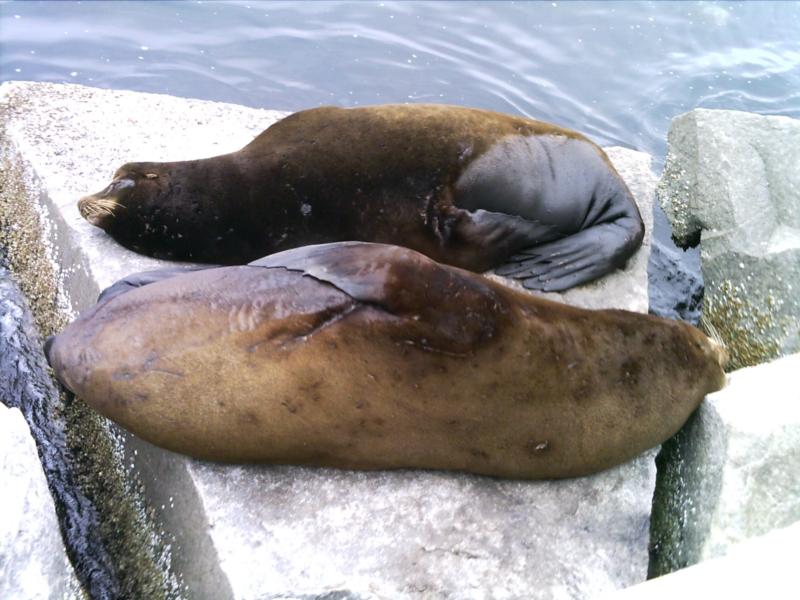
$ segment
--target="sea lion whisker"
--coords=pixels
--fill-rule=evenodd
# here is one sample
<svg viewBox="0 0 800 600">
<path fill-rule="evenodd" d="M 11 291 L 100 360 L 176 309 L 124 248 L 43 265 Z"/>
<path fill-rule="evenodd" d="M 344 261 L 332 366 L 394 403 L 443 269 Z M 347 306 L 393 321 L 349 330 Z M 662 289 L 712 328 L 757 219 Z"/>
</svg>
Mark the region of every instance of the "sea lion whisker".
<svg viewBox="0 0 800 600">
<path fill-rule="evenodd" d="M 88 216 L 96 216 L 104 213 L 108 214 L 109 210 L 102 207 L 93 205 L 85 207 L 85 211 Z"/>
<path fill-rule="evenodd" d="M 85 218 L 96 217 L 101 215 L 113 217 L 116 209 L 123 208 L 123 205 L 111 199 L 98 198 L 84 203 L 80 207 L 80 212 Z"/>
<path fill-rule="evenodd" d="M 109 199 L 99 199 L 95 202 L 95 206 L 101 207 L 106 209 L 111 210 L 118 208 L 122 208 L 123 205 L 113 200 Z"/>
</svg>

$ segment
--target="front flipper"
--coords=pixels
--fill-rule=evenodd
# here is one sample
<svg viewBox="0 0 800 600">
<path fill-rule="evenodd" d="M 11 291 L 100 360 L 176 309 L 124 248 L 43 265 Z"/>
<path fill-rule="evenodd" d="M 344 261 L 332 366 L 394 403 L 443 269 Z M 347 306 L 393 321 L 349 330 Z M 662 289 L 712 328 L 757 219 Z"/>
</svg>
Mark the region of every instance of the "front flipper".
<svg viewBox="0 0 800 600">
<path fill-rule="evenodd" d="M 496 274 L 521 280 L 523 286 L 528 289 L 549 292 L 563 290 L 592 281 L 623 266 L 632 246 L 638 244 L 638 239 L 631 229 L 615 222 L 598 225 L 586 229 L 562 239 L 528 248 L 511 257 L 508 262 L 495 270 Z"/>
<path fill-rule="evenodd" d="M 141 287 L 169 278 L 179 275 L 199 270 L 207 269 L 216 267 L 216 265 L 191 265 L 189 266 L 172 267 L 156 270 L 134 273 L 123 278 L 101 291 L 96 302 L 103 302 L 137 288 Z"/>
<path fill-rule="evenodd" d="M 513 254 L 538 243 L 554 241 L 564 237 L 564 233 L 550 225 L 518 216 L 479 209 L 474 211 L 455 209 L 450 216 L 448 242 L 451 252 L 440 260 L 475 271 L 482 272 L 500 264 Z"/>
<path fill-rule="evenodd" d="M 500 328 L 508 325 L 509 306 L 489 280 L 436 262 L 420 253 L 403 247 L 363 242 L 341 242 L 298 248 L 271 255 L 250 263 L 252 267 L 279 268 L 299 272 L 322 283 L 331 285 L 349 296 L 361 305 L 379 309 L 388 315 L 395 331 L 393 335 L 402 344 L 410 344 L 435 352 L 454 355 L 465 355 L 499 337 Z"/>
</svg>

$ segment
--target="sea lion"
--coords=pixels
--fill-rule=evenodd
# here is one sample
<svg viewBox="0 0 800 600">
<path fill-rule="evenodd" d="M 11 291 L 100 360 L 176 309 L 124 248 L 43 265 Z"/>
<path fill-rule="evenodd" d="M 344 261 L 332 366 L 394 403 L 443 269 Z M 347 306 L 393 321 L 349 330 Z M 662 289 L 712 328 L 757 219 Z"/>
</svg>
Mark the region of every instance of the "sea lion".
<svg viewBox="0 0 800 600">
<path fill-rule="evenodd" d="M 304 245 L 357 239 L 413 248 L 438 261 L 479 272 L 502 265 L 498 273 L 521 279 L 526 288 L 556 291 L 584 283 L 619 268 L 641 245 L 644 227 L 633 196 L 602 150 L 578 132 L 517 116 L 453 106 L 419 104 L 378 106 L 348 109 L 325 107 L 295 113 L 272 125 L 240 151 L 207 159 L 161 163 L 130 163 L 119 168 L 107 189 L 79 200 L 79 213 L 125 246 L 140 253 L 173 260 L 241 265 L 264 255 Z"/>
<path fill-rule="evenodd" d="M 460 269 L 439 264 L 415 251 L 394 246 L 352 242 L 299 248 L 241 266 L 214 268 L 158 279 L 153 273 L 125 280 L 53 340 L 46 352 L 60 382 L 100 412 L 153 444 L 203 459 L 301 464 L 363 469 L 420 468 L 451 469 L 512 478 L 555 478 L 589 474 L 629 459 L 673 435 L 706 395 L 724 385 L 723 350 L 689 324 L 618 310 L 590 311 L 548 301 Z"/>
</svg>

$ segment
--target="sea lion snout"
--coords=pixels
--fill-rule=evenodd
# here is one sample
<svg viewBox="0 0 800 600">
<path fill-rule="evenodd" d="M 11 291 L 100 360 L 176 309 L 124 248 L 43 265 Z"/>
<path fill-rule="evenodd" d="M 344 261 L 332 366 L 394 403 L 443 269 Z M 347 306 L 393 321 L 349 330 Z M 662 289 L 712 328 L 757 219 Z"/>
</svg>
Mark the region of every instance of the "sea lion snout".
<svg viewBox="0 0 800 600">
<path fill-rule="evenodd" d="M 78 209 L 82 217 L 92 224 L 103 229 L 106 229 L 118 210 L 124 206 L 118 202 L 118 195 L 121 190 L 135 186 L 135 181 L 130 178 L 124 177 L 115 179 L 101 192 L 83 197 L 78 202 Z"/>
<path fill-rule="evenodd" d="M 54 335 L 49 335 L 44 343 L 44 351 L 47 362 L 51 367 L 60 384 L 71 391 L 73 390 L 67 382 L 68 377 L 64 368 L 65 361 L 62 358 L 61 348 L 58 342 L 58 336 Z"/>
<path fill-rule="evenodd" d="M 82 197 L 78 202 L 78 208 L 80 215 L 90 223 L 95 226 L 103 228 L 103 216 L 109 216 L 97 207 L 98 198 L 93 195 Z"/>
<path fill-rule="evenodd" d="M 717 340 L 712 339 L 712 344 L 718 363 L 721 368 L 725 368 L 729 362 L 730 356 L 727 350 L 723 344 Z"/>
</svg>

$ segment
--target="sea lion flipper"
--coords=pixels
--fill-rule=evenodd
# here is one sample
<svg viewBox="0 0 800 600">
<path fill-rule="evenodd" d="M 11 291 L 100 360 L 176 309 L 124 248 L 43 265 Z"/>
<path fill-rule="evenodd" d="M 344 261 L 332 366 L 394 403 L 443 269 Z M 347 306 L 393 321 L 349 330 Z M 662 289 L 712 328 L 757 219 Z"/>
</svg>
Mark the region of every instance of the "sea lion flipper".
<svg viewBox="0 0 800 600">
<path fill-rule="evenodd" d="M 456 272 L 451 272 L 421 253 L 403 247 L 365 242 L 352 241 L 301 247 L 264 257 L 248 264 L 252 266 L 279 268 L 301 272 L 305 275 L 334 286 L 357 301 L 381 306 L 395 314 L 428 310 L 447 300 L 457 290 L 466 293 L 463 289 L 476 287 Z M 428 285 L 427 278 L 437 281 L 437 286 Z"/>
<path fill-rule="evenodd" d="M 594 226 L 559 240 L 525 249 L 511 258 L 509 262 L 495 270 L 496 274 L 520 280 L 525 288 L 542 291 L 561 291 L 596 279 L 624 265 L 628 252 L 628 247 L 633 241 L 629 230 L 616 222 L 612 222 Z"/>
<path fill-rule="evenodd" d="M 285 269 L 299 272 L 322 283 L 334 286 L 360 304 L 376 308 L 396 318 L 396 325 L 405 340 L 433 351 L 450 354 L 463 354 L 495 335 L 501 325 L 506 308 L 505 300 L 498 296 L 488 280 L 470 277 L 463 271 L 444 267 L 418 252 L 397 246 L 363 242 L 343 242 L 297 248 L 251 262 L 250 266 Z M 454 316 L 449 308 L 455 300 L 464 312 Z"/>
<path fill-rule="evenodd" d="M 110 286 L 101 291 L 97 299 L 97 303 L 103 302 L 137 288 L 145 286 L 156 282 L 183 274 L 204 269 L 215 268 L 217 265 L 186 265 L 188 266 L 173 267 L 131 274 L 117 281 Z"/>
<path fill-rule="evenodd" d="M 508 256 L 525 248 L 531 247 L 533 243 L 549 242 L 564 237 L 563 233 L 551 225 L 519 216 L 480 209 L 472 211 L 456 208 L 452 212 L 450 223 L 452 228 L 450 241 L 457 242 L 465 255 L 469 256 L 469 269 L 486 270 L 496 265 Z M 467 252 L 467 247 L 473 251 Z"/>
<path fill-rule="evenodd" d="M 433 263 L 429 259 L 416 252 L 401 247 L 364 242 L 342 242 L 337 244 L 324 244 L 305 246 L 266 256 L 249 263 L 250 266 L 273 268 L 284 268 L 291 271 L 298 271 L 308 276 L 336 287 L 356 300 L 362 302 L 384 303 L 387 293 L 385 282 L 388 265 L 412 263 L 416 264 Z M 329 251 L 336 246 L 337 252 Z"/>
</svg>

